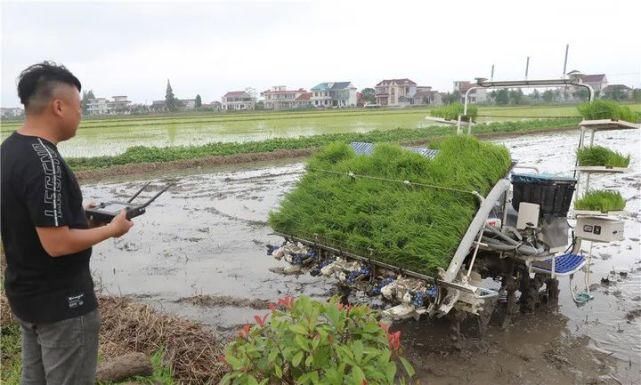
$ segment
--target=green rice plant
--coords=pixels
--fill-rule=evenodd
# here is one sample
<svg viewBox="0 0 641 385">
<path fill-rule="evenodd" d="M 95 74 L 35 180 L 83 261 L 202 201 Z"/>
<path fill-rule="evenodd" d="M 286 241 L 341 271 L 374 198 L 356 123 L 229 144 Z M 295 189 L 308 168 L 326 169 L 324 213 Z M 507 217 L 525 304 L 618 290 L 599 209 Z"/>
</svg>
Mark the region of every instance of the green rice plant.
<svg viewBox="0 0 641 385">
<path fill-rule="evenodd" d="M 575 209 L 580 210 L 598 211 L 605 213 L 612 211 L 620 211 L 625 208 L 626 202 L 619 192 L 606 190 L 591 190 L 575 202 Z"/>
<path fill-rule="evenodd" d="M 457 102 L 437 108 L 430 110 L 430 114 L 433 116 L 440 117 L 447 120 L 458 120 L 458 116 L 462 114 L 461 121 L 475 121 L 478 114 L 478 108 L 472 105 L 468 105 L 467 115 L 463 115 L 464 109 L 464 105 Z"/>
<path fill-rule="evenodd" d="M 580 166 L 594 166 L 617 167 L 628 167 L 630 163 L 630 156 L 625 156 L 618 152 L 614 151 L 602 146 L 593 146 L 589 147 L 584 147 L 577 150 L 577 158 Z"/>
<path fill-rule="evenodd" d="M 468 136 L 451 136 L 439 142 L 439 154 L 432 160 L 392 144 L 378 144 L 370 156 L 356 155 L 346 143 L 334 143 L 324 148 L 308 163 L 307 172 L 294 189 L 286 196 L 277 210 L 270 213 L 268 222 L 276 231 L 311 239 L 403 268 L 426 274 L 435 275 L 440 267 L 445 270 L 478 208 L 478 199 L 471 192 L 476 191 L 483 195 L 487 194 L 497 181 L 507 173 L 511 163 L 509 152 L 505 147 L 484 142 Z"/>
<path fill-rule="evenodd" d="M 613 101 L 599 99 L 592 102 L 585 103 L 577 106 L 578 110 L 585 120 L 591 120 L 609 119 L 616 120 L 622 120 L 630 122 L 637 122 L 640 118 L 640 114 L 631 110 L 628 106 L 624 106 Z"/>
</svg>

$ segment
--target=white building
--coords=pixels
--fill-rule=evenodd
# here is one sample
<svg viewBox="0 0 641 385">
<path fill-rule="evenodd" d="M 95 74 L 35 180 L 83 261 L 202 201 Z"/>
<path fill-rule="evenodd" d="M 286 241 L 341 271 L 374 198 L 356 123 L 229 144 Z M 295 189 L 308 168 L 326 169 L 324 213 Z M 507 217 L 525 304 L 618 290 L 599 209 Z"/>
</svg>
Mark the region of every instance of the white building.
<svg viewBox="0 0 641 385">
<path fill-rule="evenodd" d="M 264 97 L 264 108 L 270 110 L 284 110 L 297 108 L 306 106 L 302 96 L 307 95 L 307 91 L 301 88 L 294 90 L 287 90 L 286 86 L 275 86 L 268 90 L 261 92 L 261 96 Z"/>
<path fill-rule="evenodd" d="M 19 118 L 23 116 L 25 111 L 21 108 L 17 107 L 14 108 L 0 108 L 0 115 L 1 117 L 6 119 Z"/>
<path fill-rule="evenodd" d="M 357 90 L 351 82 L 325 82 L 317 85 L 310 90 L 312 94 L 310 100 L 313 107 L 356 107 L 357 103 Z"/>
<path fill-rule="evenodd" d="M 230 91 L 225 94 L 222 98 L 222 102 L 223 110 L 227 111 L 250 110 L 255 109 L 256 98 L 246 91 Z"/>
</svg>

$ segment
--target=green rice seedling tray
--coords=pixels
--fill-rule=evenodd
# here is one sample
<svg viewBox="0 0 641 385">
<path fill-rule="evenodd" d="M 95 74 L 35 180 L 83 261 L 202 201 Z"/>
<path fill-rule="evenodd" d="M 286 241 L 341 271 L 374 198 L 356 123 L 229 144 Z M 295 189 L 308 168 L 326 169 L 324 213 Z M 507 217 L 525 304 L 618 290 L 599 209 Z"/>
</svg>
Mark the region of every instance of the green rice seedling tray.
<svg viewBox="0 0 641 385">
<path fill-rule="evenodd" d="M 446 269 L 480 204 L 473 191 L 485 196 L 500 179 L 505 176 L 511 166 L 510 154 L 505 147 L 480 141 L 470 136 L 453 136 L 440 141 L 434 145 L 439 151 L 433 159 L 396 145 L 377 144 L 370 155 L 357 155 L 348 144 L 338 143 L 327 146 L 308 162 L 306 173 L 291 192 L 286 195 L 279 208 L 269 214 L 269 224 L 277 232 L 311 240 L 320 239 L 329 246 L 400 268 L 435 277 L 439 268 Z"/>
</svg>

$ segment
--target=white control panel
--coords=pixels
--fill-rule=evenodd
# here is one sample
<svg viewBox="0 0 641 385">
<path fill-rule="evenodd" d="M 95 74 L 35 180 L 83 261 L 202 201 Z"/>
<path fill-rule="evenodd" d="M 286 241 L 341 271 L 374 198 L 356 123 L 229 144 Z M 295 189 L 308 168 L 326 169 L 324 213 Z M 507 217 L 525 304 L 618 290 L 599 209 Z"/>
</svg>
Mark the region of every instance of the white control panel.
<svg viewBox="0 0 641 385">
<path fill-rule="evenodd" d="M 576 226 L 575 235 L 579 238 L 592 241 L 601 242 L 605 242 L 620 241 L 624 240 L 624 222 L 621 220 L 605 217 L 593 216 L 582 216 L 577 218 L 577 222 Z"/>
</svg>

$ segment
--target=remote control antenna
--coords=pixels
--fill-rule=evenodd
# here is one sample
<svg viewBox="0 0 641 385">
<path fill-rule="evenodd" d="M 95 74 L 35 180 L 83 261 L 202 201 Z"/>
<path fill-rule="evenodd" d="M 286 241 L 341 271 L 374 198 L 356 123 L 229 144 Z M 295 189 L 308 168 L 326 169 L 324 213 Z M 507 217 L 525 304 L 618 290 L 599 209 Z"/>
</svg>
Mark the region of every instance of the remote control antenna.
<svg viewBox="0 0 641 385">
<path fill-rule="evenodd" d="M 128 203 L 130 203 L 144 190 L 151 182 L 149 181 L 132 196 L 127 202 Z"/>
</svg>

